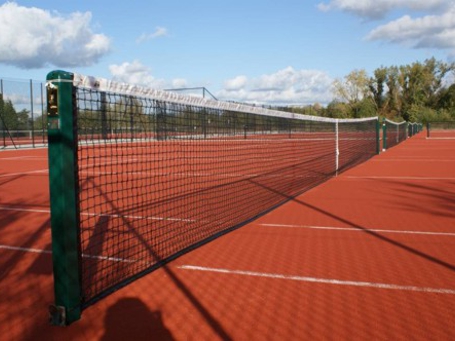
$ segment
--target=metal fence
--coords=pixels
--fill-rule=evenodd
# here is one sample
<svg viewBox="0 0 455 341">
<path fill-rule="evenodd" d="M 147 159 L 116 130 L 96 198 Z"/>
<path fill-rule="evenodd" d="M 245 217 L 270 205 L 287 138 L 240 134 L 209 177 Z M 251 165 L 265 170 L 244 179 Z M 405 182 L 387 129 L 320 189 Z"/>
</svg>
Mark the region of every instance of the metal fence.
<svg viewBox="0 0 455 341">
<path fill-rule="evenodd" d="M 34 148 L 47 146 L 47 118 L 45 114 L 45 83 L 33 80 L 9 79 L 0 79 L 0 149 L 15 148 Z"/>
</svg>

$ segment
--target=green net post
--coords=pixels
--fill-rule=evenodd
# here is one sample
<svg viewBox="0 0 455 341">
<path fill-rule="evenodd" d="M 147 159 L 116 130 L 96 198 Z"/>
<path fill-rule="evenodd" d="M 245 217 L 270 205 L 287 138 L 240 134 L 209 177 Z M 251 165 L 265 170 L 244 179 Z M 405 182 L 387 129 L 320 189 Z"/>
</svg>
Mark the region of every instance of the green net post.
<svg viewBox="0 0 455 341">
<path fill-rule="evenodd" d="M 384 118 L 383 123 L 382 129 L 383 135 L 383 150 L 384 152 L 387 148 L 387 126 Z"/>
<path fill-rule="evenodd" d="M 377 154 L 380 154 L 380 124 L 379 117 L 376 123 L 376 139 L 377 145 L 376 150 Z"/>
<path fill-rule="evenodd" d="M 427 132 L 427 138 L 430 138 L 430 122 L 427 122 L 426 126 Z"/>
<path fill-rule="evenodd" d="M 52 325 L 67 325 L 79 319 L 81 315 L 81 291 L 79 230 L 76 186 L 77 180 L 75 149 L 77 141 L 74 126 L 73 81 L 73 74 L 61 71 L 53 71 L 47 75 L 48 142 L 51 223 L 55 305 L 50 308 L 50 317 Z"/>
</svg>

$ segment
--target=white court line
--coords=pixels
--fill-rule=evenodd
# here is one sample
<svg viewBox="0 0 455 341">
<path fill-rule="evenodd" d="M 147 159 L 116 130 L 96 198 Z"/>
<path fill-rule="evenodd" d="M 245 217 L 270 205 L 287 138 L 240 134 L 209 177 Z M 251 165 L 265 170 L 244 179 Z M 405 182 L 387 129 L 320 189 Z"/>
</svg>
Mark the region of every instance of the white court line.
<svg viewBox="0 0 455 341">
<path fill-rule="evenodd" d="M 0 245 L 0 249 L 15 251 L 27 252 L 31 253 L 46 254 L 51 254 L 53 253 L 49 250 L 47 250 L 32 248 L 27 248 L 12 246 L 4 245 Z"/>
<path fill-rule="evenodd" d="M 197 220 L 180 218 L 166 217 L 154 217 L 129 215 L 109 214 L 98 213 L 86 212 L 81 212 L 80 215 L 83 216 L 106 217 L 113 218 L 141 219 L 151 220 L 168 221 L 194 222 Z M 4 206 L 0 206 L 0 211 L 13 211 L 22 212 L 39 213 L 43 213 L 50 214 L 50 209 L 33 209 L 16 207 Z"/>
<path fill-rule="evenodd" d="M 49 214 L 51 210 L 47 209 L 33 209 L 16 207 L 4 206 L 0 206 L 0 211 L 13 211 L 22 212 L 41 213 L 45 213 Z"/>
<path fill-rule="evenodd" d="M 455 159 L 427 159 L 421 158 L 423 159 L 413 158 L 401 158 L 395 159 L 381 159 L 375 158 L 377 159 L 373 159 L 370 161 L 377 162 L 401 162 L 405 161 L 414 162 L 455 162 Z"/>
<path fill-rule="evenodd" d="M 422 287 L 371 282 L 353 281 L 320 278 L 301 276 L 256 272 L 251 271 L 233 270 L 214 268 L 186 265 L 176 267 L 183 270 L 185 270 L 220 273 L 233 275 L 237 275 L 266 278 L 287 280 L 311 283 L 325 284 L 343 286 L 365 287 L 369 288 L 380 289 L 404 291 L 444 294 L 455 295 L 455 290 L 451 289 L 438 288 Z"/>
<path fill-rule="evenodd" d="M 355 281 L 351 281 L 300 276 L 257 272 L 249 271 L 223 269 L 186 265 L 177 266 L 178 269 L 196 271 L 209 272 L 256 277 L 287 280 L 311 283 L 327 284 L 332 285 L 345 286 L 364 287 L 378 289 L 431 293 L 455 295 L 455 290 L 451 289 L 408 286 L 382 283 Z M 4 245 L 0 245 L 0 249 L 43 254 L 52 254 L 52 251 L 33 248 L 27 248 Z M 134 263 L 138 260 L 116 258 L 118 257 L 96 256 L 83 254 L 82 256 L 85 258 L 104 260 L 116 262 Z"/>
<path fill-rule="evenodd" d="M 24 161 L 37 160 L 41 160 L 46 161 L 47 159 L 47 157 L 39 156 L 18 156 L 14 157 L 10 157 L 0 158 L 0 160 L 13 160 Z"/>
<path fill-rule="evenodd" d="M 393 230 L 377 229 L 373 229 L 349 227 L 340 227 L 322 226 L 300 225 L 278 224 L 271 224 L 261 223 L 257 225 L 271 227 L 301 228 L 304 229 L 329 230 L 341 231 L 364 232 L 387 233 L 396 234 L 405 234 L 422 235 L 445 236 L 455 237 L 455 233 L 445 232 L 434 232 L 424 231 L 402 230 Z"/>
<path fill-rule="evenodd" d="M 32 253 L 45 254 L 52 254 L 51 250 L 38 249 L 34 248 L 27 248 L 5 245 L 1 245 L 0 243 L 0 249 L 8 250 L 12 251 L 16 251 Z M 122 258 L 103 256 L 96 256 L 84 254 L 82 254 L 82 257 L 85 258 L 103 260 L 111 261 L 116 262 L 132 263 L 137 262 L 136 260 L 122 259 Z"/>
<path fill-rule="evenodd" d="M 455 180 L 455 177 L 427 177 L 399 176 L 341 176 L 338 178 L 357 179 L 369 179 L 373 180 L 377 179 L 382 180 L 380 179 L 387 180 L 414 180 L 418 181 L 423 180 L 421 181 L 430 180 Z"/>
<path fill-rule="evenodd" d="M 11 173 L 0 175 L 0 177 L 11 177 L 16 176 L 29 175 L 33 174 L 44 173 L 42 174 L 48 173 L 48 169 L 40 169 L 42 170 L 38 170 L 25 172 Z"/>
</svg>

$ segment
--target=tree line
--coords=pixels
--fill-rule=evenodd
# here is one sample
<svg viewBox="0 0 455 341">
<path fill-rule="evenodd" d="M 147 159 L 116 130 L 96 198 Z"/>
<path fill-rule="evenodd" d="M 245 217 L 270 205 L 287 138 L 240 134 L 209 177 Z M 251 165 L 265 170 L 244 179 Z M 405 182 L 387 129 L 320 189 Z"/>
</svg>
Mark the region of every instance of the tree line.
<svg viewBox="0 0 455 341">
<path fill-rule="evenodd" d="M 29 129 L 30 122 L 29 121 L 29 111 L 26 110 L 16 111 L 13 104 L 10 100 L 4 100 L 2 94 L 0 94 L 0 129 L 18 130 L 22 130 Z"/>
<path fill-rule="evenodd" d="M 333 83 L 333 89 L 334 99 L 325 107 L 318 104 L 306 107 L 292 108 L 293 112 L 337 118 L 354 118 L 380 116 L 396 121 L 423 122 L 441 120 L 455 120 L 455 63 L 446 63 L 432 58 L 424 61 L 401 66 L 378 67 L 371 76 L 363 69 L 353 71 L 341 79 L 336 79 Z M 287 108 L 279 107 L 283 110 Z"/>
</svg>

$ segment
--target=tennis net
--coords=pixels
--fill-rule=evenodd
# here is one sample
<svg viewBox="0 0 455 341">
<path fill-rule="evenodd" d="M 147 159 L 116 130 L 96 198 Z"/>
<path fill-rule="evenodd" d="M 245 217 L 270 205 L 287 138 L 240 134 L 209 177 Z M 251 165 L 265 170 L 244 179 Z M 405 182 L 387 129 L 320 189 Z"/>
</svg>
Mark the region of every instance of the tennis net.
<svg viewBox="0 0 455 341">
<path fill-rule="evenodd" d="M 48 74 L 49 157 L 51 192 L 51 215 L 56 303 L 53 313 L 54 324 L 68 324 L 79 318 L 82 310 L 104 296 L 186 252 L 212 239 L 241 226 L 300 194 L 377 154 L 379 150 L 379 131 L 378 118 L 343 120 L 315 117 L 270 110 L 259 107 L 184 96 L 173 93 L 137 87 L 60 71 Z"/>
<path fill-rule="evenodd" d="M 383 125 L 383 150 L 386 150 L 406 140 L 408 135 L 407 128 L 407 122 L 405 121 L 398 123 L 392 121 L 384 118 Z"/>
<path fill-rule="evenodd" d="M 408 136 L 411 137 L 421 132 L 423 127 L 421 123 L 413 122 L 409 122 L 408 125 Z"/>
<path fill-rule="evenodd" d="M 455 121 L 442 121 L 438 122 L 428 122 L 427 125 L 427 136 L 428 138 L 437 139 L 455 139 Z"/>
</svg>

